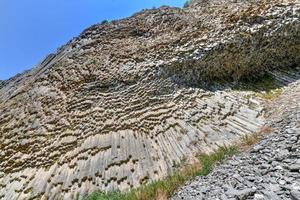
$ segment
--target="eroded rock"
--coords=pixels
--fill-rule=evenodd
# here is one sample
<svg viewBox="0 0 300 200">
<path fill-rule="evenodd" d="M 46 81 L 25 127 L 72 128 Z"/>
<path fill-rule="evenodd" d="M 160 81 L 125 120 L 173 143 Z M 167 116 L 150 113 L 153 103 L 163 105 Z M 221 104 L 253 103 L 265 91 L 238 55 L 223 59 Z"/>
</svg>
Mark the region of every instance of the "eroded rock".
<svg viewBox="0 0 300 200">
<path fill-rule="evenodd" d="M 129 189 L 164 177 L 184 160 L 200 152 L 210 153 L 220 146 L 231 144 L 242 136 L 257 132 L 264 123 L 263 108 L 259 100 L 251 98 L 247 93 L 208 87 L 205 79 L 239 79 L 254 73 L 263 74 L 268 72 L 277 77 L 274 68 L 291 67 L 299 60 L 299 28 L 299 7 L 296 1 L 273 1 L 212 1 L 205 7 L 195 5 L 185 9 L 162 7 L 158 9 L 146 10 L 125 19 L 91 27 L 49 56 L 35 68 L 5 81 L 0 90 L 0 199 L 82 199 L 84 195 L 97 190 L 109 191 Z M 252 66 L 257 49 L 264 46 L 266 51 L 259 55 L 270 57 L 264 61 L 258 56 L 259 64 Z M 275 58 L 277 65 L 273 65 L 271 56 L 280 54 L 286 54 Z M 271 54 L 268 47 L 269 42 L 276 54 Z M 280 79 L 286 83 L 290 79 Z M 234 59 L 233 66 L 228 64 Z M 247 51 L 253 49 L 248 56 Z M 288 38 L 294 39 L 293 43 Z M 241 52 L 240 57 L 236 53 Z"/>
</svg>

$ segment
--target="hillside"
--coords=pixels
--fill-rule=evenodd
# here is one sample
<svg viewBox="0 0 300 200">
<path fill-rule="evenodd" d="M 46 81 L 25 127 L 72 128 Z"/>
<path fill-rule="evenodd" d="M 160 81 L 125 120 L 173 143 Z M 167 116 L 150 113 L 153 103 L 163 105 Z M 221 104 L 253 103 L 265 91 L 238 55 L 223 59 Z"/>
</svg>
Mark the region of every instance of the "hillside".
<svg viewBox="0 0 300 200">
<path fill-rule="evenodd" d="M 275 88 L 280 89 L 299 79 L 300 47 L 300 5 L 298 0 L 193 0 L 188 7 L 183 9 L 164 6 L 157 9 L 144 10 L 128 18 L 90 27 L 46 58 L 36 67 L 0 83 L 0 199 L 10 200 L 17 199 L 83 199 L 86 195 L 98 190 L 104 191 L 123 190 L 138 187 L 152 181 L 164 178 L 184 162 L 193 163 L 198 153 L 211 153 L 224 145 L 231 145 L 245 136 L 260 132 L 263 127 L 269 124 L 270 118 L 265 115 L 266 101 L 260 94 Z M 270 76 L 272 88 L 257 83 L 264 82 L 265 78 Z"/>
</svg>

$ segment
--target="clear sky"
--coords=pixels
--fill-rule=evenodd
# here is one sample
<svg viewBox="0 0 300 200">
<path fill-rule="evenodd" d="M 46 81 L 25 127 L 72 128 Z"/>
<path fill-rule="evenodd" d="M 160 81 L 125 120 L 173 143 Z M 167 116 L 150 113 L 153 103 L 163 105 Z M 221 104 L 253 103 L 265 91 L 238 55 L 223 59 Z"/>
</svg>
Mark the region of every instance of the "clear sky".
<svg viewBox="0 0 300 200">
<path fill-rule="evenodd" d="M 105 19 L 111 20 L 123 18 L 131 15 L 135 12 L 139 11 L 144 8 L 158 7 L 162 5 L 166 5 L 182 7 L 186 0 L 0 0 L 0 80 L 6 79 L 14 75 L 34 66 L 50 53 L 55 51 L 59 47 L 77 35 L 86 28 L 93 24 L 100 22 Z"/>
</svg>

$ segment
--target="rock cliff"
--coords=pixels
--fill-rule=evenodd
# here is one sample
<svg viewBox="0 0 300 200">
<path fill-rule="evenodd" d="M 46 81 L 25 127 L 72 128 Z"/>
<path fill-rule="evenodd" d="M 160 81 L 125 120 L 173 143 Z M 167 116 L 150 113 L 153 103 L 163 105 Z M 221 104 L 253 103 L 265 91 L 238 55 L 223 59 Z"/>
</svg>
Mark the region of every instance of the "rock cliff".
<svg viewBox="0 0 300 200">
<path fill-rule="evenodd" d="M 258 78 L 266 74 L 271 74 L 278 70 L 297 67 L 300 62 L 300 14 L 298 1 L 228 0 L 198 1 L 194 0 L 186 9 L 165 7 L 142 11 L 128 18 L 90 27 L 52 54 L 48 56 L 36 67 L 6 81 L 0 88 L 0 199 L 76 199 L 96 190 L 123 190 L 165 177 L 169 173 L 184 160 L 192 161 L 196 153 L 203 152 L 210 153 L 221 145 L 231 144 L 244 135 L 259 131 L 265 122 L 263 106 L 259 100 L 245 92 L 229 90 L 231 85 L 245 79 Z"/>
</svg>

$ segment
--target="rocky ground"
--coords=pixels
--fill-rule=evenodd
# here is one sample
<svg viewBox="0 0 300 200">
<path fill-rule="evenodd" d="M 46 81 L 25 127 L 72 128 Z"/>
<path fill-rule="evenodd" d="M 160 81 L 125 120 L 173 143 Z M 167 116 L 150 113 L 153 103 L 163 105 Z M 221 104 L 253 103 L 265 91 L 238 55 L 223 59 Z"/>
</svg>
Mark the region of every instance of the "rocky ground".
<svg viewBox="0 0 300 200">
<path fill-rule="evenodd" d="M 172 200 L 185 199 L 206 199 L 220 199 L 224 200 L 231 199 L 279 200 L 284 199 L 300 200 L 300 81 L 290 86 L 283 95 L 269 106 L 269 117 L 273 119 L 269 123 L 274 129 L 273 133 L 267 136 L 254 146 L 248 151 L 231 158 L 215 168 L 211 174 L 206 177 L 198 177 L 194 180 L 188 183 L 178 191 Z"/>
</svg>

